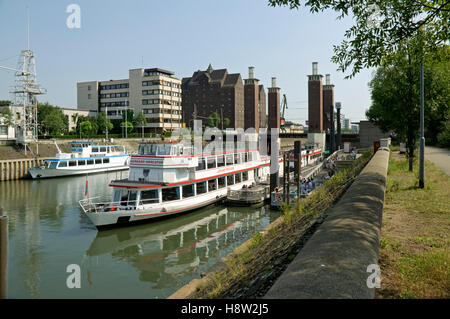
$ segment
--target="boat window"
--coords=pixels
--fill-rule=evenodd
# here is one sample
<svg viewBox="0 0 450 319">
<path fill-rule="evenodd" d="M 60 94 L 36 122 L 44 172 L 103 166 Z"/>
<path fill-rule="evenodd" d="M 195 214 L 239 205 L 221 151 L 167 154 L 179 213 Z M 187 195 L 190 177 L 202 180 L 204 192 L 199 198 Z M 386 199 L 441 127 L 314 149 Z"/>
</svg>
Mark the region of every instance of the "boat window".
<svg viewBox="0 0 450 319">
<path fill-rule="evenodd" d="M 95 164 L 102 164 L 102 159 L 95 159 Z"/>
<path fill-rule="evenodd" d="M 126 194 L 127 194 L 127 190 L 115 189 L 113 195 L 113 202 L 117 203 L 121 201 L 122 197 Z"/>
<path fill-rule="evenodd" d="M 215 168 L 216 166 L 216 162 L 215 157 L 208 157 L 207 162 L 207 167 L 208 169 Z"/>
<path fill-rule="evenodd" d="M 182 186 L 182 194 L 183 198 L 190 197 L 194 196 L 194 184 L 189 184 L 191 185 L 186 185 Z"/>
<path fill-rule="evenodd" d="M 248 153 L 246 152 L 242 154 L 244 154 L 244 162 L 248 162 Z"/>
<path fill-rule="evenodd" d="M 200 183 L 196 183 L 197 196 L 199 194 L 201 194 L 206 193 L 206 182 L 198 182 Z"/>
<path fill-rule="evenodd" d="M 247 181 L 248 179 L 248 171 L 244 171 L 243 173 L 242 171 L 242 179 L 243 181 Z"/>
<path fill-rule="evenodd" d="M 214 178 L 213 180 L 209 180 L 208 183 L 208 190 L 209 192 L 212 191 L 216 190 L 217 188 L 216 180 Z"/>
<path fill-rule="evenodd" d="M 205 158 L 198 158 L 198 166 L 196 167 L 196 171 L 200 170 L 204 170 L 205 168 Z"/>
<path fill-rule="evenodd" d="M 235 154 L 234 155 L 234 164 L 239 164 L 241 162 L 240 155 L 241 154 L 237 153 Z"/>
<path fill-rule="evenodd" d="M 87 165 L 93 165 L 94 164 L 94 160 L 92 159 L 88 160 L 87 161 Z"/>
<path fill-rule="evenodd" d="M 86 161 L 84 160 L 78 160 L 78 164 L 79 166 L 84 165 L 86 165 Z"/>
<path fill-rule="evenodd" d="M 59 167 L 67 167 L 67 161 L 63 161 L 59 162 L 58 168 Z"/>
<path fill-rule="evenodd" d="M 135 202 L 137 198 L 137 191 L 131 191 L 131 189 L 128 193 L 128 200 L 129 204 L 135 204 Z"/>
<path fill-rule="evenodd" d="M 233 165 L 233 155 L 227 155 L 226 158 L 226 165 Z"/>
<path fill-rule="evenodd" d="M 104 164 L 106 164 L 110 162 L 110 159 L 108 158 L 104 158 L 103 161 Z"/>
<path fill-rule="evenodd" d="M 179 187 L 174 187 L 170 188 L 163 188 L 162 191 L 162 201 L 164 202 L 169 201 L 176 200 L 180 199 L 180 196 Z"/>
<path fill-rule="evenodd" d="M 106 147 L 100 147 L 100 152 L 106 152 Z"/>
<path fill-rule="evenodd" d="M 167 144 L 160 144 L 162 145 L 158 145 L 157 155 L 171 155 L 171 152 L 172 146 Z"/>
<path fill-rule="evenodd" d="M 92 152 L 98 152 L 98 147 L 93 147 L 92 150 Z"/>
<path fill-rule="evenodd" d="M 253 159 L 253 152 L 248 152 L 248 161 L 252 161 Z"/>
<path fill-rule="evenodd" d="M 234 183 L 234 175 L 228 175 L 227 178 L 227 183 L 228 187 L 229 185 L 233 185 Z"/>
<path fill-rule="evenodd" d="M 147 191 L 142 191 L 141 194 L 141 203 L 144 204 L 155 203 L 159 203 L 159 197 L 158 190 L 149 190 Z"/>
<path fill-rule="evenodd" d="M 69 161 L 69 167 L 77 166 L 77 162 L 75 161 Z"/>
<path fill-rule="evenodd" d="M 221 188 L 225 187 L 226 185 L 226 179 L 223 175 L 223 177 L 219 177 L 218 180 L 218 187 Z"/>
<path fill-rule="evenodd" d="M 241 173 L 236 173 L 235 176 L 235 183 L 240 183 L 242 180 Z"/>
<path fill-rule="evenodd" d="M 140 145 L 138 150 L 138 154 L 140 155 L 144 155 L 144 152 L 146 145 Z"/>
<path fill-rule="evenodd" d="M 221 155 L 217 157 L 217 167 L 220 167 L 225 166 L 225 157 L 222 155 Z"/>
<path fill-rule="evenodd" d="M 54 169 L 57 167 L 58 163 L 59 162 L 54 161 L 56 162 L 50 162 L 49 167 L 49 168 Z"/>
</svg>

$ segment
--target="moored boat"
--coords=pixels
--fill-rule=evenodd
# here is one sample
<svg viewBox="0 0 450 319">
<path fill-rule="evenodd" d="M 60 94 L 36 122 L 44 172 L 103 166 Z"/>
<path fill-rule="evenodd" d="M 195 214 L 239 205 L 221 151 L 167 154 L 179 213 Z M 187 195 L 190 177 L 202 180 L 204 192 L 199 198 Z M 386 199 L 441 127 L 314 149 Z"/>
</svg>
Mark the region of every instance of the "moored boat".
<svg viewBox="0 0 450 319">
<path fill-rule="evenodd" d="M 54 158 L 49 158 L 44 160 L 44 165 L 35 167 L 29 169 L 30 175 L 35 179 L 86 174 L 129 169 L 130 154 L 127 154 L 125 145 L 95 145 L 91 142 L 81 141 L 74 141 L 69 143 L 71 147 L 71 153 L 62 153 L 55 141 L 58 152 Z"/>
</svg>

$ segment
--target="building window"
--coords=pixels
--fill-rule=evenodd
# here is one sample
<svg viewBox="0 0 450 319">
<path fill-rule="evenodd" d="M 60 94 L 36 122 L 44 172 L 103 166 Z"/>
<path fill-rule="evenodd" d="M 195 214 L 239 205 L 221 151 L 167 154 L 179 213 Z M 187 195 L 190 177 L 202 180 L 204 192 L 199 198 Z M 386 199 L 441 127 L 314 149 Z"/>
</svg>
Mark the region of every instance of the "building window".
<svg viewBox="0 0 450 319">
<path fill-rule="evenodd" d="M 88 91 L 91 91 L 91 85 L 88 85 Z"/>
<path fill-rule="evenodd" d="M 4 125 L 0 125 L 0 135 L 8 135 L 8 126 Z"/>
<path fill-rule="evenodd" d="M 88 94 L 88 99 L 91 99 L 91 94 Z"/>
</svg>

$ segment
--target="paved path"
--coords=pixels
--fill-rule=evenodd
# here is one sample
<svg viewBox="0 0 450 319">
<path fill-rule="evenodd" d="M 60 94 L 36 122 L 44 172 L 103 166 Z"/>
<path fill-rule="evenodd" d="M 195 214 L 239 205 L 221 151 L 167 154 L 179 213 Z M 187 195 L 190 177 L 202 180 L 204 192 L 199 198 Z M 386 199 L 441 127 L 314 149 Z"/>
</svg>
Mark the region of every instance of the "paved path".
<svg viewBox="0 0 450 319">
<path fill-rule="evenodd" d="M 425 159 L 431 161 L 449 176 L 450 176 L 450 151 L 445 149 L 435 147 L 427 146 L 425 148 Z"/>
</svg>

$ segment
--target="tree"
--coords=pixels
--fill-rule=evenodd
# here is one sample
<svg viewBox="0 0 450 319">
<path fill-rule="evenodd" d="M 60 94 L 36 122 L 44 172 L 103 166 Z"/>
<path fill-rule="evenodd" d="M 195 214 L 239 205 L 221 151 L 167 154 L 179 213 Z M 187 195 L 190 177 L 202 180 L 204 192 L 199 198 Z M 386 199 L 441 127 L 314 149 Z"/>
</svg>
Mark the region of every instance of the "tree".
<svg viewBox="0 0 450 319">
<path fill-rule="evenodd" d="M 426 49 L 429 51 L 434 50 L 438 47 L 443 45 L 449 40 L 450 12 L 450 0 L 387 0 L 383 1 L 371 0 L 305 0 L 304 5 L 310 7 L 310 12 L 315 13 L 330 9 L 338 13 L 338 20 L 351 15 L 355 23 L 345 33 L 345 38 L 340 45 L 334 45 L 334 55 L 331 60 L 338 65 L 338 69 L 344 72 L 351 67 L 351 73 L 346 77 L 352 77 L 363 68 L 376 67 L 382 64 L 384 58 L 398 51 L 401 46 L 402 41 L 416 35 L 421 27 L 425 27 L 428 33 L 430 46 Z M 298 9 L 303 1 L 297 0 L 269 0 L 269 6 L 288 6 L 292 9 Z"/>
<path fill-rule="evenodd" d="M 3 106 L 0 106 L 1 107 L 0 114 L 0 118 L 1 122 L 9 128 L 10 126 L 14 126 L 14 121 L 13 114 L 9 107 L 9 104 L 3 104 Z M 8 138 L 9 134 L 7 132 L 7 140 Z M 1 105 L 3 101 L 0 101 L 0 103 Z M 5 101 L 8 102 L 10 101 Z"/>
<path fill-rule="evenodd" d="M 121 121 L 121 126 L 122 128 L 126 128 L 127 129 L 127 133 L 129 134 L 133 131 L 134 127 L 132 123 L 128 121 L 127 122 L 123 121 L 122 123 Z"/>
<path fill-rule="evenodd" d="M 92 135 L 92 125 L 90 121 L 86 120 L 80 123 L 80 130 L 82 135 L 87 137 L 91 137 Z"/>
<path fill-rule="evenodd" d="M 108 118 L 105 112 L 101 112 L 97 115 L 96 119 L 98 130 L 102 133 L 106 132 L 106 130 L 110 131 L 112 130 L 114 126 Z"/>
<path fill-rule="evenodd" d="M 372 104 L 366 115 L 369 120 L 385 132 L 391 130 L 398 134 L 399 139 L 406 142 L 407 152 L 409 159 L 409 170 L 412 171 L 414 153 L 419 135 L 420 89 L 419 75 L 420 62 L 424 62 L 425 94 L 425 127 L 431 131 L 435 129 L 436 124 L 436 118 L 444 119 L 444 115 L 448 110 L 448 102 L 450 98 L 450 74 L 448 69 L 450 62 L 449 48 L 442 48 L 437 55 L 423 55 L 419 45 L 423 39 L 416 37 L 400 46 L 396 54 L 390 57 L 382 66 L 378 68 L 374 77 L 370 83 Z M 443 128 L 443 122 L 438 124 Z"/>
<path fill-rule="evenodd" d="M 38 133 L 46 135 L 48 134 L 56 136 L 64 134 L 68 131 L 68 117 L 64 115 L 61 109 L 46 102 L 47 103 L 37 103 L 38 121 Z"/>
<path fill-rule="evenodd" d="M 206 124 L 210 127 L 218 127 L 221 121 L 221 119 L 218 113 L 217 112 L 213 112 L 208 118 Z"/>
<path fill-rule="evenodd" d="M 141 127 L 142 129 L 142 138 L 144 138 L 144 127 L 146 126 L 147 122 L 147 121 L 143 112 L 141 112 L 135 117 L 133 122 L 136 127 Z"/>
<path fill-rule="evenodd" d="M 224 120 L 224 127 L 228 127 L 230 125 L 231 121 L 229 118 L 224 118 L 223 122 Z"/>
</svg>

